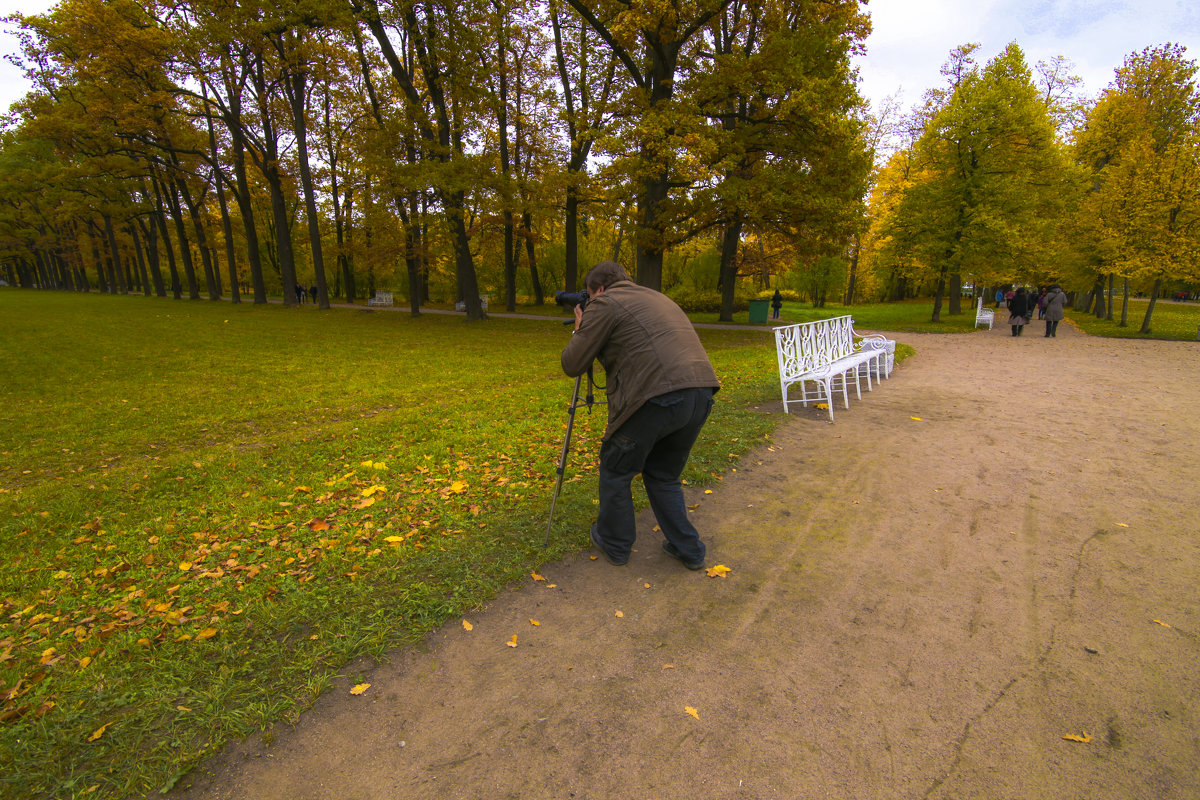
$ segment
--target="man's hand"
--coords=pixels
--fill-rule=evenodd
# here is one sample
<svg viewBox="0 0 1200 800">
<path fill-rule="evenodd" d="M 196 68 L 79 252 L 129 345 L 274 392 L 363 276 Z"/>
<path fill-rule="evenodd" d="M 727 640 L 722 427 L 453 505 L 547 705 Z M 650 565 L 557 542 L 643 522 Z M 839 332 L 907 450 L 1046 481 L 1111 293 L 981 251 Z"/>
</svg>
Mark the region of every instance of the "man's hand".
<svg viewBox="0 0 1200 800">
<path fill-rule="evenodd" d="M 582 305 L 577 305 L 574 307 L 574 311 L 575 321 L 574 330 L 578 330 L 580 326 L 583 314 L 583 309 Z"/>
</svg>

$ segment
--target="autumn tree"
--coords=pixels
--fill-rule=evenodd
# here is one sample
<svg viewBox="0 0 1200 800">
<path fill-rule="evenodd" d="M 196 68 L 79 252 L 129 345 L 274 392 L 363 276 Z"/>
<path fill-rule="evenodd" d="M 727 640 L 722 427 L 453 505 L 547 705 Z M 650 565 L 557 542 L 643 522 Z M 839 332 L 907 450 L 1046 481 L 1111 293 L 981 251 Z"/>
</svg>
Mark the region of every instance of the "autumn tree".
<svg viewBox="0 0 1200 800">
<path fill-rule="evenodd" d="M 1179 45 L 1164 45 L 1127 56 L 1114 81 L 1088 115 L 1086 128 L 1079 133 L 1076 143 L 1077 158 L 1090 170 L 1092 185 L 1079 210 L 1079 227 L 1091 234 L 1088 242 L 1097 268 L 1097 285 L 1102 286 L 1103 274 L 1115 272 L 1149 288 L 1151 298 L 1140 331 L 1149 334 L 1152 314 L 1164 280 L 1200 278 L 1200 111 L 1200 96 L 1196 82 L 1197 66 Z"/>
<path fill-rule="evenodd" d="M 887 234 L 923 268 L 934 287 L 933 321 L 939 321 L 943 297 L 950 287 L 950 313 L 959 313 L 961 277 L 969 276 L 976 282 L 1006 282 L 1035 273 L 1055 242 L 1054 222 L 1061 214 L 1072 186 L 1067 160 L 1057 144 L 1047 108 L 1036 89 L 1020 48 L 1013 43 L 981 70 L 973 62 L 974 45 L 957 50 L 943 72 L 950 78 L 945 104 L 934 112 L 914 149 L 913 183 L 905 190 Z"/>
</svg>

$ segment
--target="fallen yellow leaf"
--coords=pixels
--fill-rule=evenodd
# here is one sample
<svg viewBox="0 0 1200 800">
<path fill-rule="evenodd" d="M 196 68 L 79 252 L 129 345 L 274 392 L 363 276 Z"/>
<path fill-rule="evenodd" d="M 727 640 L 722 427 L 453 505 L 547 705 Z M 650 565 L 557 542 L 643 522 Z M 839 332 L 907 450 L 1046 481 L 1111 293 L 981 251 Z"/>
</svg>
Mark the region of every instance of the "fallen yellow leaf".
<svg viewBox="0 0 1200 800">
<path fill-rule="evenodd" d="M 212 627 L 208 627 L 200 631 L 195 638 L 198 640 L 206 640 L 212 638 L 218 634 L 218 630 Z"/>
<path fill-rule="evenodd" d="M 623 618 L 624 615 L 622 611 L 618 610 L 615 611 L 615 616 L 619 618 Z"/>
<path fill-rule="evenodd" d="M 690 715 L 699 721 L 699 716 L 698 711 L 696 708 L 689 706 L 685 706 L 685 712 Z"/>
<path fill-rule="evenodd" d="M 357 503 L 353 504 L 353 508 L 361 510 L 368 507 L 372 505 L 376 502 L 374 498 L 367 498 Z"/>
<path fill-rule="evenodd" d="M 190 571 L 192 567 L 192 563 L 190 562 L 184 561 L 179 563 L 178 568 L 181 571 Z"/>
<path fill-rule="evenodd" d="M 96 730 L 88 737 L 87 741 L 92 742 L 97 740 L 103 736 L 106 730 L 112 723 L 111 722 L 105 724 Z"/>
<path fill-rule="evenodd" d="M 541 575 L 535 572 L 534 571 L 531 575 L 532 580 L 537 581 L 545 581 L 546 579 Z"/>
<path fill-rule="evenodd" d="M 469 631 L 473 631 L 473 625 L 468 621 L 464 619 L 462 623 L 464 630 Z"/>
<path fill-rule="evenodd" d="M 829 405 L 824 403 L 816 403 L 814 408 L 821 410 L 828 410 Z"/>
<path fill-rule="evenodd" d="M 644 583 L 643 586 L 647 589 L 651 588 L 651 584 L 649 583 Z"/>
<path fill-rule="evenodd" d="M 464 492 L 469 485 L 463 481 L 455 481 L 450 485 L 449 490 L 451 493 L 460 494 Z"/>
<path fill-rule="evenodd" d="M 719 577 L 724 578 L 731 570 L 731 568 L 719 564 L 706 570 L 709 577 Z"/>
<path fill-rule="evenodd" d="M 670 669 L 674 669 L 676 665 L 672 664 L 668 663 L 669 664 L 664 664 L 662 667 L 663 670 Z"/>
<path fill-rule="evenodd" d="M 910 416 L 910 420 L 911 419 L 915 421 L 923 421 L 923 419 L 919 417 L 914 416 Z"/>
<path fill-rule="evenodd" d="M 506 645 L 513 648 L 517 647 L 517 641 L 518 637 L 515 633 L 507 643 L 506 641 Z"/>
<path fill-rule="evenodd" d="M 540 626 L 540 621 L 534 619 L 530 619 L 529 621 L 531 625 L 536 626 Z"/>
<path fill-rule="evenodd" d="M 1091 739 L 1090 735 L 1085 731 L 1080 735 L 1070 734 L 1062 736 L 1062 739 L 1075 742 L 1084 743 L 1090 743 Z"/>
<path fill-rule="evenodd" d="M 1118 522 L 1114 524 L 1120 527 L 1127 528 L 1131 527 L 1127 524 Z"/>
<path fill-rule="evenodd" d="M 1164 627 L 1170 628 L 1172 627 L 1170 624 L 1160 620 L 1156 619 L 1152 621 Z"/>
<path fill-rule="evenodd" d="M 312 531 L 316 532 L 329 530 L 330 526 L 327 521 L 321 518 L 315 518 L 308 523 L 307 522 L 307 527 Z"/>
<path fill-rule="evenodd" d="M 354 686 L 349 692 L 353 695 L 362 695 L 370 688 L 371 684 L 369 683 L 361 683 Z"/>
<path fill-rule="evenodd" d="M 386 487 L 382 485 L 373 485 L 362 490 L 361 495 L 363 497 L 371 497 L 376 494 L 386 491 Z"/>
</svg>

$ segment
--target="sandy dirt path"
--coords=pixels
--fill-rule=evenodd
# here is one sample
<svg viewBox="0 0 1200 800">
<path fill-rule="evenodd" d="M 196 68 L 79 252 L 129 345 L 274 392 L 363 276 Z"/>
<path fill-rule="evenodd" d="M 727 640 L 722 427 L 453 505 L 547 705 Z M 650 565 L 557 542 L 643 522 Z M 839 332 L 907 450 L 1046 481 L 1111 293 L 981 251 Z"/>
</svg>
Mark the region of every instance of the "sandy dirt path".
<svg viewBox="0 0 1200 800">
<path fill-rule="evenodd" d="M 511 590 L 469 617 L 473 631 L 453 622 L 382 664 L 356 664 L 294 727 L 278 726 L 270 745 L 258 737 L 230 747 L 182 780 L 174 798 L 381 800 L 385 798 L 619 798 L 673 800 L 720 798 L 1145 798 L 1200 798 L 1200 459 L 1200 345 L 1089 338 L 1064 323 L 1056 339 L 1043 338 L 1035 325 L 1015 339 L 1004 329 L 949 336 L 897 335 L 919 353 L 830 424 L 822 411 L 802 410 L 710 495 L 696 494 L 695 520 L 709 544 L 710 562 L 733 569 L 725 579 L 689 572 L 661 553 L 651 517 L 643 515 L 634 559 L 619 569 L 584 553 L 545 567 L 545 579 Z M 361 697 L 347 692 L 361 673 L 373 686 Z"/>
</svg>

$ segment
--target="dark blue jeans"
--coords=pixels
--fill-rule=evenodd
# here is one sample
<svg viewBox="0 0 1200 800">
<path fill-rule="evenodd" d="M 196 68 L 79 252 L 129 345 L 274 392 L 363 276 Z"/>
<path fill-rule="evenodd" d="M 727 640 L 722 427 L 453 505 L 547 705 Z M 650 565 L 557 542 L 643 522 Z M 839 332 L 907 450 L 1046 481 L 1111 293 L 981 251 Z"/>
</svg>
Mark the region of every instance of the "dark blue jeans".
<svg viewBox="0 0 1200 800">
<path fill-rule="evenodd" d="M 680 478 L 692 448 L 712 408 L 712 389 L 705 388 L 675 391 L 649 400 L 602 445 L 600 457 L 598 535 L 610 556 L 619 560 L 627 558 L 637 535 L 631 488 L 632 479 L 640 472 L 652 510 L 662 532 L 686 561 L 703 560 L 706 549 L 695 528 L 688 519 Z"/>
</svg>

